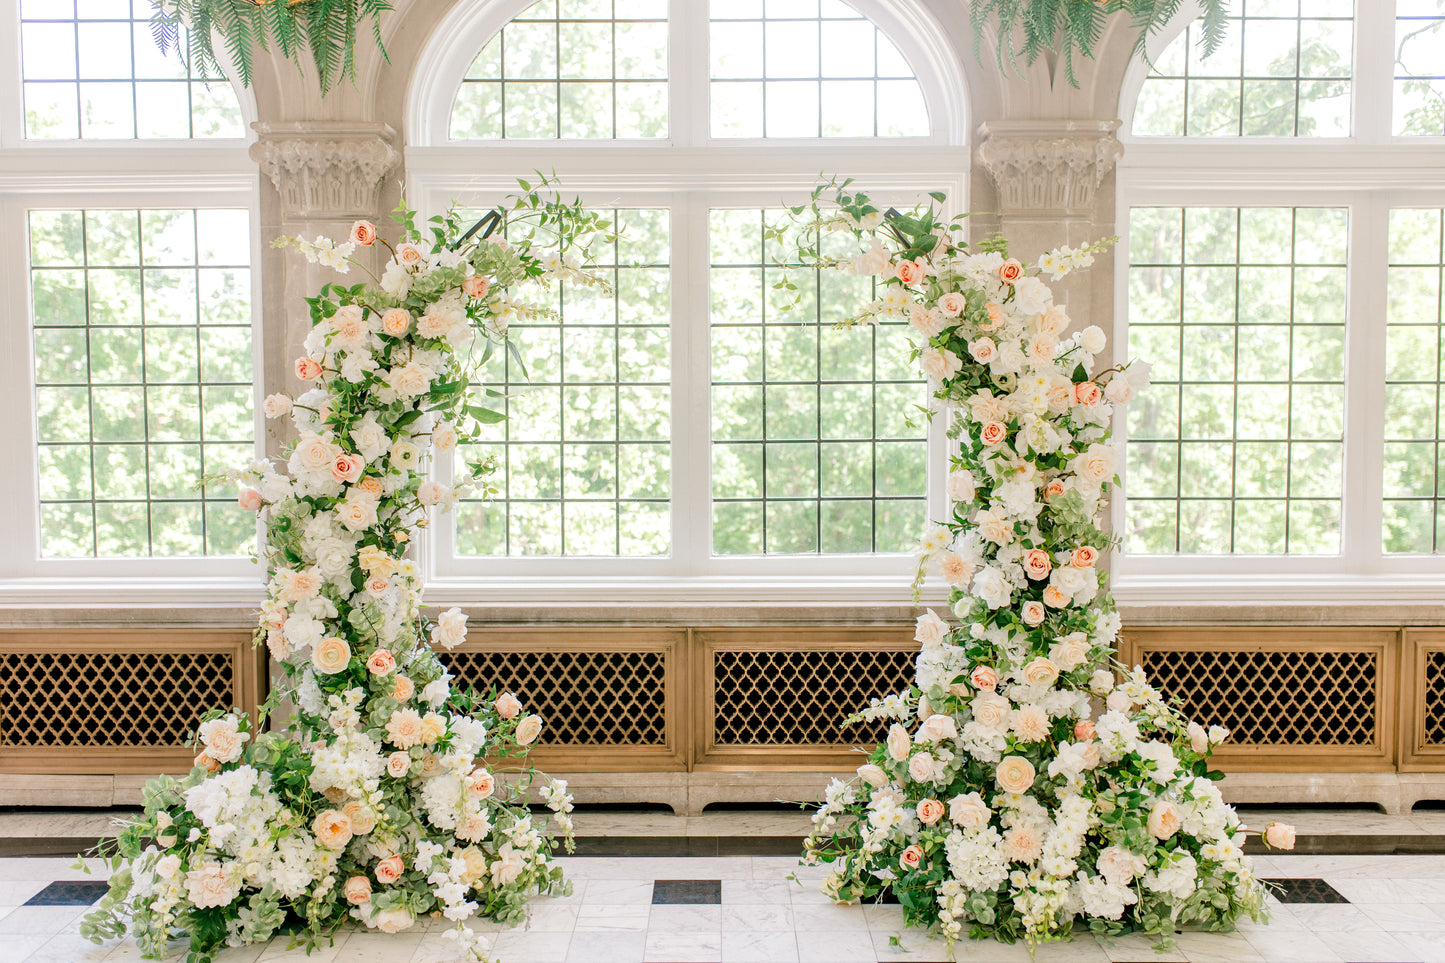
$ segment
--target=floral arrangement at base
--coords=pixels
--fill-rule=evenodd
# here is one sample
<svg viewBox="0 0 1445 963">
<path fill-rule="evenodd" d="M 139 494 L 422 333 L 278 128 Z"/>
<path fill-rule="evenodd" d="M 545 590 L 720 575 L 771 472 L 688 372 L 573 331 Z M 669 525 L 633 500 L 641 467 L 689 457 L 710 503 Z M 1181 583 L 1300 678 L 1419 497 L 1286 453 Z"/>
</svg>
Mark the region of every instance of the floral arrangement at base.
<svg viewBox="0 0 1445 963">
<path fill-rule="evenodd" d="M 878 296 L 854 322 L 907 318 L 915 357 L 955 444 L 947 484 L 953 517 L 924 533 L 915 598 L 926 572 L 936 571 L 948 585 L 954 623 L 929 610 L 917 620 L 917 681 L 904 693 L 876 700 L 851 720 L 892 720 L 887 737 L 850 781 L 833 780 L 806 842 L 805 861 L 834 863 L 823 890 L 840 902 L 867 900 L 889 890 L 899 899 L 909 924 L 936 928 L 949 942 L 965 936 L 1037 943 L 1067 938 L 1077 925 L 1103 937 L 1139 930 L 1166 940 L 1180 926 L 1229 930 L 1241 916 L 1266 919 L 1265 891 L 1242 852 L 1246 830 L 1221 796 L 1207 758 L 1228 733 L 1187 720 L 1136 669 L 1116 677 L 1113 645 L 1121 626 L 1100 567 L 1113 542 L 1096 523 L 1116 478 L 1117 450 L 1110 442 L 1110 418 L 1148 384 L 1147 365 L 1096 366 L 1107 340 L 1096 325 L 1065 335 L 1072 323 L 1039 274 L 1056 280 L 1088 264 L 1108 242 L 1047 253 L 1028 271 L 995 239 L 971 252 L 955 233 L 961 219 L 942 221 L 932 208 L 907 215 L 880 211 L 866 196 L 834 181 L 815 190 L 811 204 L 792 209 L 794 240 L 803 265 L 873 277 Z M 1265 834 L 1269 845 L 1292 847 L 1294 830 L 1276 823 Z"/>
<path fill-rule="evenodd" d="M 464 490 L 485 488 L 492 465 L 482 462 L 454 487 L 427 478 L 428 451 L 453 451 L 501 415 L 471 401 L 469 372 L 503 344 L 509 321 L 542 311 L 511 293 L 527 283 L 601 284 L 575 267 L 590 238 L 610 238 L 608 224 L 579 206 L 545 198 L 521 181 L 524 192 L 505 214 L 511 238 L 473 237 L 457 214 L 433 218 L 425 241 L 409 211 L 398 212 L 403 238 L 388 245 L 369 222 L 357 222 L 348 241 L 282 239 L 312 260 L 346 272 L 357 247 L 384 243 L 392 253 L 382 278 L 348 287 L 329 283 L 309 304 L 313 326 L 294 371 L 313 387 L 295 398 L 277 393 L 264 400 L 267 417 L 291 417 L 300 437 L 287 447 L 284 471 L 263 460 L 223 478 L 245 485 L 238 501 L 264 520 L 268 594 L 257 635 L 284 670 L 259 719 L 213 710 L 199 725 L 200 752 L 187 779 L 159 778 L 146 785 L 144 814 L 124 828 L 110 857 L 110 891 L 83 921 L 82 934 L 96 941 L 132 933 L 146 957 L 163 958 L 174 935 L 188 938 L 190 963 L 205 963 L 220 947 L 262 942 L 284 931 L 311 947 L 349 921 L 394 934 L 431 915 L 457 922 L 458 959 L 474 951 L 471 917 L 520 922 L 530 895 L 569 890 L 551 857 L 560 835 L 570 849 L 572 803 L 565 784 L 539 775 L 524 758 L 544 725 L 512 695 L 455 689 L 433 647 L 452 648 L 466 638 L 466 615 L 454 608 L 430 620 L 421 614 L 422 582 L 407 549 L 430 511 L 450 507 Z M 280 731 L 263 731 L 266 717 L 285 701 L 292 715 Z M 551 820 L 534 818 L 526 803 L 535 794 L 548 804 Z"/>
</svg>

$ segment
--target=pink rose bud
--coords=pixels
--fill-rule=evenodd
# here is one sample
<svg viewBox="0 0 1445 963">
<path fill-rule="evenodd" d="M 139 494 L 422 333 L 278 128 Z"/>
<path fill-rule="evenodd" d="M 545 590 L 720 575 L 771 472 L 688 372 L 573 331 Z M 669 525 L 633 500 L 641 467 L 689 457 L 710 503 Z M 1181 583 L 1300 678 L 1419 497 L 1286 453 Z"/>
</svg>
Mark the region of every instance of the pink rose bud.
<svg viewBox="0 0 1445 963">
<path fill-rule="evenodd" d="M 1272 823 L 1265 829 L 1264 838 L 1266 845 L 1274 849 L 1293 850 L 1296 842 L 1296 831 L 1294 827 L 1288 824 L 1280 823 Z"/>
<path fill-rule="evenodd" d="M 238 504 L 244 511 L 259 511 L 263 504 L 263 500 L 261 494 L 257 491 L 253 489 L 247 489 L 241 493 L 238 499 Z"/>
<path fill-rule="evenodd" d="M 313 381 L 320 377 L 322 370 L 321 365 L 316 361 L 308 357 L 298 358 L 295 364 L 295 372 L 298 378 L 304 381 Z"/>
</svg>

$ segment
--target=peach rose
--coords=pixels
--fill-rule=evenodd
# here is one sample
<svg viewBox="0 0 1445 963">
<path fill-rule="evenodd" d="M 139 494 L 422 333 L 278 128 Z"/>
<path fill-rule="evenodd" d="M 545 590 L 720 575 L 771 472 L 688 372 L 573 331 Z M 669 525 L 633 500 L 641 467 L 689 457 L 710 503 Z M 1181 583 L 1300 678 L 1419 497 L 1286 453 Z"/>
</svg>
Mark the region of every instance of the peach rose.
<svg viewBox="0 0 1445 963">
<path fill-rule="evenodd" d="M 916 844 L 906 848 L 900 855 L 899 860 L 901 867 L 908 871 L 916 870 L 921 864 L 924 854 L 922 848 Z"/>
<path fill-rule="evenodd" d="M 940 573 L 946 583 L 957 588 L 966 588 L 974 573 L 974 566 L 956 553 L 946 551 L 940 556 L 939 563 Z"/>
<path fill-rule="evenodd" d="M 895 276 L 905 285 L 914 285 L 922 281 L 926 273 L 922 265 L 916 261 L 904 259 L 899 261 L 895 269 Z"/>
<path fill-rule="evenodd" d="M 341 482 L 353 482 L 359 479 L 364 468 L 365 462 L 359 455 L 343 453 L 337 455 L 332 464 L 331 473 L 334 480 Z"/>
<path fill-rule="evenodd" d="M 1036 580 L 1041 580 L 1047 577 L 1052 568 L 1052 563 L 1048 553 L 1040 549 L 1031 549 L 1024 554 L 1023 562 L 1025 570 L 1029 577 Z"/>
<path fill-rule="evenodd" d="M 911 741 L 907 731 L 900 723 L 893 723 L 890 727 L 886 741 L 889 755 L 896 761 L 901 761 L 907 758 L 911 745 Z"/>
<path fill-rule="evenodd" d="M 1074 402 L 1087 407 L 1095 407 L 1101 402 L 1101 391 L 1097 383 L 1092 381 L 1086 381 L 1074 385 Z"/>
<path fill-rule="evenodd" d="M 358 220 L 353 223 L 350 232 L 350 240 L 357 244 L 368 247 L 374 244 L 377 234 L 376 226 L 367 220 Z"/>
<path fill-rule="evenodd" d="M 991 817 L 991 811 L 977 791 L 954 797 L 949 804 L 950 820 L 959 827 L 965 829 L 979 828 L 987 824 Z"/>
<path fill-rule="evenodd" d="M 1056 479 L 1049 482 L 1045 489 L 1045 498 L 1050 499 L 1062 495 L 1065 490 L 1065 484 L 1060 480 Z"/>
<path fill-rule="evenodd" d="M 1011 285 L 1018 281 L 1023 275 L 1023 269 L 1021 264 L 1018 260 L 1010 258 L 998 267 L 998 275 L 1001 281 Z"/>
<path fill-rule="evenodd" d="M 1007 436 L 1007 426 L 1001 422 L 991 421 L 983 426 L 980 437 L 985 446 L 996 446 L 1005 440 Z"/>
<path fill-rule="evenodd" d="M 218 862 L 210 861 L 192 869 L 186 875 L 187 895 L 197 908 L 211 908 L 225 906 L 232 902 L 238 894 L 239 887 L 229 879 L 225 868 Z"/>
<path fill-rule="evenodd" d="M 313 647 L 312 660 L 318 672 L 329 675 L 339 673 L 348 667 L 351 656 L 351 652 L 346 640 L 334 636 L 325 638 Z"/>
<path fill-rule="evenodd" d="M 1098 557 L 1098 551 L 1091 547 L 1086 545 L 1076 548 L 1071 555 L 1070 564 L 1075 567 L 1085 568 L 1094 566 Z"/>
<path fill-rule="evenodd" d="M 210 756 L 204 749 L 193 758 L 193 767 L 200 767 L 211 773 L 219 772 L 222 764 Z"/>
<path fill-rule="evenodd" d="M 493 794 L 496 784 L 495 776 L 485 769 L 480 768 L 473 771 L 468 782 L 468 789 L 470 793 L 480 799 L 487 799 Z"/>
<path fill-rule="evenodd" d="M 926 825 L 932 825 L 938 822 L 944 814 L 945 810 L 944 804 L 939 799 L 927 798 L 917 804 L 917 814 L 920 821 Z"/>
<path fill-rule="evenodd" d="M 366 668 L 374 675 L 387 675 L 396 669 L 396 662 L 394 656 L 386 649 L 378 649 L 367 659 Z"/>
<path fill-rule="evenodd" d="M 234 762 L 242 756 L 244 743 L 250 739 L 249 733 L 241 732 L 237 720 L 231 717 L 220 717 L 203 722 L 198 728 L 198 734 L 207 754 L 222 763 Z"/>
<path fill-rule="evenodd" d="M 1058 668 L 1050 659 L 1043 657 L 1036 657 L 1023 667 L 1023 677 L 1030 685 L 1051 685 L 1058 678 L 1059 672 Z"/>
<path fill-rule="evenodd" d="M 345 898 L 349 903 L 359 906 L 368 903 L 371 897 L 371 881 L 365 876 L 353 876 L 348 879 L 343 890 Z"/>
<path fill-rule="evenodd" d="M 966 298 L 963 294 L 956 292 L 950 292 L 943 295 L 938 302 L 938 308 L 945 315 L 949 317 L 957 317 L 966 307 Z"/>
<path fill-rule="evenodd" d="M 531 744 L 540 734 L 543 724 L 541 717 L 534 714 L 526 717 L 519 723 L 514 737 L 517 744 L 523 746 Z"/>
<path fill-rule="evenodd" d="M 462 290 L 469 298 L 476 299 L 484 298 L 487 294 L 491 283 L 488 278 L 478 275 L 474 275 L 465 279 L 462 284 Z"/>
<path fill-rule="evenodd" d="M 1006 756 L 999 763 L 996 770 L 996 779 L 999 787 L 1006 792 L 1023 793 L 1031 787 L 1036 777 L 1035 769 L 1027 759 L 1019 756 Z"/>
<path fill-rule="evenodd" d="M 996 689 L 998 682 L 997 671 L 992 667 L 984 665 L 974 666 L 970 674 L 970 680 L 974 687 L 980 690 L 991 691 Z"/>
<path fill-rule="evenodd" d="M 1115 472 L 1116 450 L 1107 444 L 1095 443 L 1073 460 L 1072 465 L 1076 473 L 1096 483 L 1102 483 L 1112 478 Z"/>
<path fill-rule="evenodd" d="M 1265 842 L 1271 848 L 1286 850 L 1293 850 L 1296 842 L 1296 830 L 1292 825 L 1275 822 L 1267 826 L 1264 835 Z"/>
<path fill-rule="evenodd" d="M 391 694 L 393 698 L 400 702 L 408 701 L 413 696 L 415 689 L 414 684 L 410 678 L 404 675 L 398 675 L 394 682 L 393 689 Z"/>
<path fill-rule="evenodd" d="M 499 716 L 504 719 L 511 719 L 519 715 L 522 709 L 522 704 L 512 693 L 503 693 L 495 700 L 495 707 Z"/>
<path fill-rule="evenodd" d="M 1051 584 L 1047 586 L 1042 594 L 1042 599 L 1045 605 L 1054 608 L 1062 608 L 1068 606 L 1072 597 L 1065 593 L 1055 585 Z"/>
<path fill-rule="evenodd" d="M 405 267 L 414 267 L 424 263 L 425 255 L 416 244 L 409 242 L 404 242 L 397 245 L 396 252 L 396 260 Z"/>
<path fill-rule="evenodd" d="M 297 377 L 304 381 L 313 381 L 320 377 L 322 370 L 320 363 L 308 357 L 297 358 L 295 365 L 295 372 Z"/>
<path fill-rule="evenodd" d="M 928 741 L 935 742 L 943 742 L 957 738 L 958 733 L 955 721 L 950 715 L 940 714 L 932 714 L 921 724 L 915 734 L 915 741 L 920 742 Z"/>
<path fill-rule="evenodd" d="M 389 775 L 395 778 L 400 778 L 406 775 L 411 768 L 412 760 L 407 752 L 397 751 L 390 754 L 387 760 L 386 770 Z"/>
<path fill-rule="evenodd" d="M 1085 741 L 1094 739 L 1096 735 L 1096 729 L 1095 724 L 1091 721 L 1086 719 L 1080 720 L 1075 724 L 1073 732 L 1075 740 L 1080 741 Z"/>
<path fill-rule="evenodd" d="M 1045 620 L 1046 612 L 1043 603 L 1036 600 L 1028 600 L 1022 606 L 1021 616 L 1025 624 L 1035 628 Z"/>
<path fill-rule="evenodd" d="M 989 364 L 997 358 L 997 347 L 993 339 L 982 337 L 968 343 L 968 350 L 972 358 L 980 364 Z"/>
<path fill-rule="evenodd" d="M 390 579 L 386 576 L 382 575 L 374 575 L 367 578 L 364 584 L 364 588 L 367 593 L 374 597 L 381 597 L 390 589 L 391 585 Z"/>
<path fill-rule="evenodd" d="M 987 316 L 987 321 L 980 324 L 980 328 L 984 330 L 990 330 L 996 327 L 1003 322 L 1005 316 L 1003 308 L 1001 304 L 994 302 L 987 302 L 985 305 L 985 312 Z"/>
<path fill-rule="evenodd" d="M 407 310 L 398 307 L 390 309 L 382 315 L 382 328 L 385 333 L 393 337 L 404 337 L 409 331 L 412 319 L 410 314 Z"/>
<path fill-rule="evenodd" d="M 1164 840 L 1173 836 L 1181 828 L 1181 815 L 1176 805 L 1166 800 L 1157 800 L 1150 811 L 1148 822 L 1148 831 L 1157 839 Z"/>
<path fill-rule="evenodd" d="M 263 499 L 260 493 L 253 489 L 247 489 L 238 496 L 238 504 L 241 509 L 245 511 L 259 511 L 264 503 Z"/>
<path fill-rule="evenodd" d="M 379 862 L 374 873 L 379 882 L 388 885 L 399 879 L 404 870 L 404 863 L 402 857 L 398 854 L 393 854 Z"/>
<path fill-rule="evenodd" d="M 1011 708 L 1008 700 L 994 692 L 982 692 L 971 701 L 970 706 L 974 719 L 984 726 L 991 728 L 1000 728 L 1005 725 Z"/>
<path fill-rule="evenodd" d="M 375 815 L 359 801 L 351 801 L 343 806 L 342 812 L 350 822 L 352 833 L 356 835 L 364 835 L 371 832 L 375 828 L 376 822 Z"/>
<path fill-rule="evenodd" d="M 343 812 L 336 810 L 327 810 L 317 815 L 312 826 L 313 834 L 320 845 L 328 849 L 339 850 L 345 847 L 354 836 L 350 821 Z"/>
</svg>

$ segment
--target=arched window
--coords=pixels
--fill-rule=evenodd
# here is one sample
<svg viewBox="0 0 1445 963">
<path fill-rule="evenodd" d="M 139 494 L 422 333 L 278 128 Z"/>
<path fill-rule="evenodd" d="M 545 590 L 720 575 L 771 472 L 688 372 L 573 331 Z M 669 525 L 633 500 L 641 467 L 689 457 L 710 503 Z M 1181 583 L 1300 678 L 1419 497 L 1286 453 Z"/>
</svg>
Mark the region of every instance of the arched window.
<svg viewBox="0 0 1445 963">
<path fill-rule="evenodd" d="M 255 111 L 226 78 L 193 76 L 174 52 L 162 57 L 151 35 L 149 5 L 121 0 L 12 0 L 0 41 L 20 68 L 14 81 L 0 81 L 0 151 L 8 173 L 0 192 L 0 230 L 19 257 L 7 262 L 2 288 L 9 349 L 0 363 L 10 385 L 28 384 L 26 415 L 11 419 L 17 457 L 0 488 L 7 505 L 0 590 L 35 602 L 46 591 L 71 592 L 80 578 L 89 597 L 104 599 L 109 578 L 145 581 L 125 598 L 180 599 L 192 578 L 211 601 L 218 597 L 217 579 L 254 577 L 246 556 L 255 546 L 255 520 L 240 510 L 228 485 L 197 486 L 200 479 L 255 458 L 254 166 L 246 156 L 247 122 Z"/>
<path fill-rule="evenodd" d="M 623 234 L 604 269 L 614 289 L 606 296 L 562 286 L 555 296 L 560 319 L 513 328 L 523 365 L 498 353 L 486 375 L 508 394 L 509 417 L 484 442 L 504 466 L 499 499 L 460 506 L 453 529 L 435 534 L 437 572 L 523 593 L 528 578 L 571 572 L 584 595 L 644 597 L 681 578 L 706 597 L 801 598 L 798 581 L 767 583 L 770 574 L 837 579 L 897 578 L 929 512 L 930 473 L 942 466 L 943 443 L 913 406 L 927 400 L 898 330 L 837 328 L 871 292 L 843 275 L 795 277 L 799 291 L 781 290 L 780 245 L 767 234 L 785 204 L 806 197 L 822 169 L 855 176 L 891 201 L 912 205 L 927 190 L 946 190 L 961 210 L 967 162 L 956 56 L 941 48 L 925 11 L 862 0 L 793 0 L 669 5 L 658 0 L 544 0 L 463 5 L 439 27 L 421 62 L 439 65 L 411 91 L 408 157 L 411 196 L 427 208 L 488 203 L 531 168 L 556 169 L 567 191 L 614 210 Z M 555 578 L 535 590 L 555 596 Z M 619 591 L 616 577 L 638 578 Z"/>
<path fill-rule="evenodd" d="M 1440 556 L 1445 534 L 1440 453 L 1441 217 L 1445 188 L 1439 76 L 1445 73 L 1445 5 L 1431 0 L 1379 4 L 1338 0 L 1235 0 L 1225 43 L 1212 58 L 1199 55 L 1195 26 L 1178 25 L 1150 51 L 1155 69 L 1137 63 L 1125 83 L 1120 115 L 1132 121 L 1120 178 L 1120 217 L 1127 227 L 1119 320 L 1130 354 L 1154 361 L 1153 388 L 1128 416 L 1127 500 L 1115 510 L 1124 545 L 1116 573 L 1120 592 L 1211 593 L 1210 584 L 1242 580 L 1227 590 L 1278 594 L 1283 582 L 1294 599 L 1409 594 L 1405 571 L 1419 572 L 1418 554 Z"/>
</svg>

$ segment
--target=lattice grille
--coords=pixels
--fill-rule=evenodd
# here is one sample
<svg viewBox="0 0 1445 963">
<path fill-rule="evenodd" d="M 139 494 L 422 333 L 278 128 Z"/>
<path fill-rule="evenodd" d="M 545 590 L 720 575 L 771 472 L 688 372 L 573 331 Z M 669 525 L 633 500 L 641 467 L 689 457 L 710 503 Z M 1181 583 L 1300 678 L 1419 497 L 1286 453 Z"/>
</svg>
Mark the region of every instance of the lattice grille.
<svg viewBox="0 0 1445 963">
<path fill-rule="evenodd" d="M 1427 653 L 1425 668 L 1424 693 L 1425 723 L 1424 743 L 1431 745 L 1445 745 L 1445 649 Z"/>
<path fill-rule="evenodd" d="M 545 725 L 540 745 L 599 745 L 662 746 L 667 743 L 665 701 L 666 655 L 659 651 L 608 652 L 602 651 L 566 651 L 484 652 L 472 651 L 440 654 L 459 684 L 485 692 L 494 687 L 516 694 L 529 711 L 542 715 Z"/>
<path fill-rule="evenodd" d="M 0 653 L 0 745 L 7 747 L 183 747 L 204 710 L 233 707 L 235 668 L 228 653 L 61 653 Z"/>
<path fill-rule="evenodd" d="M 887 725 L 878 723 L 839 728 L 843 719 L 867 705 L 870 698 L 903 690 L 913 678 L 915 651 L 815 650 L 811 651 L 716 651 L 714 664 L 715 740 L 718 745 L 837 745 L 875 743 L 883 738 Z"/>
<path fill-rule="evenodd" d="M 1375 653 L 1356 651 L 1195 651 L 1155 650 L 1142 652 L 1142 664 L 1154 685 L 1167 695 L 1183 698 L 1185 714 L 1208 724 L 1219 724 L 1231 730 L 1229 745 L 1322 745 L 1373 746 L 1376 742 L 1377 705 L 1376 700 L 1377 662 Z"/>
</svg>

